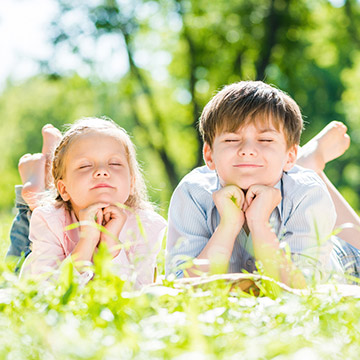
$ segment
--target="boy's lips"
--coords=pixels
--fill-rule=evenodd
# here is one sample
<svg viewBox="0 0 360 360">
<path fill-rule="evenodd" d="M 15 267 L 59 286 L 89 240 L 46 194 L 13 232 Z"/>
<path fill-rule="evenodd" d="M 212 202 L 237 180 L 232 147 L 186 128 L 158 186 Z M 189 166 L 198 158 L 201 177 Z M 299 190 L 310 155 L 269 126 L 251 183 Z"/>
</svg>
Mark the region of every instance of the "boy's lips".
<svg viewBox="0 0 360 360">
<path fill-rule="evenodd" d="M 243 164 L 239 164 L 233 165 L 233 167 L 240 168 L 259 168 L 263 167 L 262 165 L 249 163 L 241 163 Z"/>
</svg>

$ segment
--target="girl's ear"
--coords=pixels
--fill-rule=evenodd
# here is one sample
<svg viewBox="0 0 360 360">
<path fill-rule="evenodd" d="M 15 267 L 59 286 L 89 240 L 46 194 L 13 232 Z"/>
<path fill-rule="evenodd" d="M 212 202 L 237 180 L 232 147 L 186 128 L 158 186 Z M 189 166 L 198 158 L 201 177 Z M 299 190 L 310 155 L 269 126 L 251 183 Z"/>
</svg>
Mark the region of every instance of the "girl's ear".
<svg viewBox="0 0 360 360">
<path fill-rule="evenodd" d="M 287 158 L 287 160 L 283 170 L 285 171 L 289 171 L 295 164 L 297 160 L 298 149 L 298 145 L 292 145 L 288 151 Z"/>
<path fill-rule="evenodd" d="M 206 164 L 210 170 L 215 170 L 215 164 L 213 160 L 212 150 L 209 144 L 205 142 L 203 146 L 203 154 L 204 160 Z"/>
<path fill-rule="evenodd" d="M 57 183 L 57 189 L 60 195 L 64 202 L 70 200 L 70 197 L 68 193 L 67 192 L 65 183 L 61 180 L 60 179 Z"/>
</svg>

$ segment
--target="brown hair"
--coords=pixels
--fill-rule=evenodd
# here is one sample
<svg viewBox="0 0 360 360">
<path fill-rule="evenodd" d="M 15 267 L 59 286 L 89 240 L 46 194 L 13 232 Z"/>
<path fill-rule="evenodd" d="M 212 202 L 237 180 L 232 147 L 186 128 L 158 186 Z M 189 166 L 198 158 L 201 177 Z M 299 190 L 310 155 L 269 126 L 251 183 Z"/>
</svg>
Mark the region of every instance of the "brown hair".
<svg viewBox="0 0 360 360">
<path fill-rule="evenodd" d="M 303 127 L 303 122 L 301 112 L 295 101 L 288 95 L 282 91 L 261 81 L 242 81 L 226 86 L 213 97 L 204 108 L 199 121 L 199 130 L 204 141 L 212 147 L 215 136 L 222 132 L 235 132 L 242 126 L 247 125 L 251 123 L 256 125 L 270 122 L 278 131 L 283 130 L 288 148 L 300 142 L 300 138 Z"/>
<path fill-rule="evenodd" d="M 71 205 L 70 201 L 64 201 L 57 190 L 57 185 L 58 181 L 64 178 L 66 170 L 65 163 L 67 153 L 70 147 L 80 136 L 93 131 L 104 131 L 111 130 L 111 134 L 118 138 L 124 146 L 129 167 L 133 183 L 133 195 L 132 193 L 124 204 L 134 209 L 148 208 L 153 206 L 149 202 L 145 184 L 140 167 L 137 161 L 135 147 L 126 131 L 109 118 L 83 118 L 78 120 L 68 128 L 59 144 L 55 150 L 52 163 L 52 172 L 56 193 L 56 202 L 58 206 L 64 205 L 71 211 Z"/>
</svg>

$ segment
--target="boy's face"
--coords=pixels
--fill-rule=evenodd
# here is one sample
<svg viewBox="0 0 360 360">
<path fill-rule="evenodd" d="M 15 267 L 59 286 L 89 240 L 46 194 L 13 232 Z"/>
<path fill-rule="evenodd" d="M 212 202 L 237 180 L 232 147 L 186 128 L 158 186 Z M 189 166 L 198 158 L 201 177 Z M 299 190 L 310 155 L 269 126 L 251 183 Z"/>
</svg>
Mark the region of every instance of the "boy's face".
<svg viewBox="0 0 360 360">
<path fill-rule="evenodd" d="M 211 170 L 216 170 L 222 186 L 229 185 L 236 185 L 245 191 L 252 185 L 262 185 L 273 186 L 277 184 L 281 177 L 283 172 L 291 169 L 296 162 L 298 145 L 294 145 L 288 149 L 284 134 L 282 130 L 278 131 L 269 121 L 269 124 L 256 126 L 251 124 L 241 127 L 234 133 L 220 133 L 215 138 L 211 149 L 209 144 L 205 143 L 203 150 L 205 162 Z"/>
</svg>

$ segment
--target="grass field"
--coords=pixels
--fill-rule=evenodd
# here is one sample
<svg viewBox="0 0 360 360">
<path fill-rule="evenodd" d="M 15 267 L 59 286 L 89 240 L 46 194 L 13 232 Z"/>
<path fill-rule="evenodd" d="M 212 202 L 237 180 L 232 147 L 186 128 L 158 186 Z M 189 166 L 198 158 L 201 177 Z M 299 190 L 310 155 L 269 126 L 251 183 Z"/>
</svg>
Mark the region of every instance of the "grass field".
<svg viewBox="0 0 360 360">
<path fill-rule="evenodd" d="M 101 266 L 106 256 L 100 253 L 95 264 L 96 277 L 85 286 L 79 286 L 70 263 L 65 266 L 57 282 L 42 284 L 20 281 L 5 267 L 5 262 L 1 260 L 0 291 L 0 359 L 175 359 L 179 360 L 202 359 L 292 359 L 296 360 L 329 359 L 358 359 L 360 352 L 360 300 L 353 296 L 347 297 L 334 287 L 322 293 L 313 289 L 302 295 L 285 291 L 275 299 L 267 296 L 266 284 L 259 280 L 258 285 L 265 290 L 257 297 L 247 294 L 223 281 L 215 281 L 200 287 L 185 285 L 176 288 L 172 282 L 166 282 L 161 286 L 150 287 L 140 292 L 130 291 L 120 279 L 112 275 L 106 266 Z M 1 252 L 2 259 L 7 249 L 7 234 L 12 219 L 10 215 L 3 217 Z"/>
<path fill-rule="evenodd" d="M 3 260 L 8 249 L 9 245 L 9 233 L 12 221 L 12 220 L 14 216 L 12 213 L 8 212 L 4 213 L 0 213 L 0 240 L 1 238 L 0 247 L 0 261 Z"/>
</svg>

